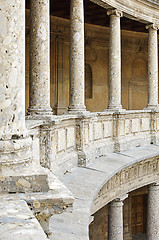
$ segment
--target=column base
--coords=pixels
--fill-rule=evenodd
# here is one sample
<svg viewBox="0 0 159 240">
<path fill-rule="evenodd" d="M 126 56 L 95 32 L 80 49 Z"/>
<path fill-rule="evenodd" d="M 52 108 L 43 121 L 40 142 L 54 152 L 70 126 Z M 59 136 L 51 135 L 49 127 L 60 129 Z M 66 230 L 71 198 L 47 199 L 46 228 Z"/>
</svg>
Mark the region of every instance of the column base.
<svg viewBox="0 0 159 240">
<path fill-rule="evenodd" d="M 86 110 L 86 106 L 78 106 L 80 107 L 73 106 L 69 106 L 68 108 L 68 112 L 71 114 L 78 114 L 88 112 Z"/>
<path fill-rule="evenodd" d="M 0 143 L 0 168 L 2 168 L 2 166 L 11 166 L 25 164 L 31 161 L 32 159 L 32 140 L 30 137 L 22 138 L 18 138 L 18 136 L 14 136 L 14 138 L 7 140 L 1 140 Z"/>
<path fill-rule="evenodd" d="M 36 120 L 43 119 L 46 115 L 46 117 L 49 116 L 53 115 L 52 109 L 51 107 L 44 109 L 37 108 L 31 107 L 29 108 L 28 109 L 28 110 L 26 118 L 29 119 L 38 119 Z"/>
<path fill-rule="evenodd" d="M 107 109 L 104 109 L 105 113 L 106 111 L 117 112 L 122 112 L 126 110 L 122 108 L 122 105 L 117 106 L 111 105 L 109 105 Z"/>
<path fill-rule="evenodd" d="M 0 141 L 0 193 L 6 193 L 31 192 L 48 191 L 49 187 L 48 186 L 48 181 L 47 176 L 43 169 L 40 165 L 34 163 L 32 155 L 32 139 L 29 137 L 24 139 L 17 139 L 5 141 Z"/>
<path fill-rule="evenodd" d="M 146 110 L 151 110 L 159 112 L 159 105 L 147 105 L 147 107 L 143 109 Z"/>
</svg>

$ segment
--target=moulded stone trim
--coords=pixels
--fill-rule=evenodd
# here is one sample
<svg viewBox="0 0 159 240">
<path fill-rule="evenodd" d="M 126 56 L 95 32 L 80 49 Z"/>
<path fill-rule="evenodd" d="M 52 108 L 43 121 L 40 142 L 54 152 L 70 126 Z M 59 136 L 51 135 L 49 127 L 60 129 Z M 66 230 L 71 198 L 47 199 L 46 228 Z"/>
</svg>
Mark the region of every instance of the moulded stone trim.
<svg viewBox="0 0 159 240">
<path fill-rule="evenodd" d="M 139 0 L 137 1 L 133 0 L 129 1 L 125 0 L 90 0 L 93 2 L 107 9 L 111 8 L 118 9 L 118 10 L 123 12 L 123 15 L 134 20 L 136 20 L 147 23 L 151 23 L 153 22 L 157 24 L 155 25 L 159 25 L 159 11 L 158 4 L 154 3 L 151 2 L 151 3 L 146 0 Z M 153 16 L 152 13 L 152 7 L 153 9 Z"/>
<path fill-rule="evenodd" d="M 153 157 L 155 158 L 152 158 L 140 161 L 122 169 L 123 170 L 119 171 L 106 182 L 100 190 L 94 200 L 92 207 L 92 212 L 96 211 L 107 204 L 114 199 L 129 192 L 148 184 L 153 183 L 157 180 L 158 180 L 159 168 L 159 158 L 157 157 Z"/>
</svg>

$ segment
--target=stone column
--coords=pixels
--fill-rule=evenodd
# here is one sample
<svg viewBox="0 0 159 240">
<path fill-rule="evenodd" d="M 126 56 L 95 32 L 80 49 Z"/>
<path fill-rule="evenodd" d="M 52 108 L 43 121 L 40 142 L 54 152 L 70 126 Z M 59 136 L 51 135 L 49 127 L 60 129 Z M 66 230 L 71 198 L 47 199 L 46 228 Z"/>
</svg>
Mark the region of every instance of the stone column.
<svg viewBox="0 0 159 240">
<path fill-rule="evenodd" d="M 150 109 L 154 109 L 158 107 L 158 40 L 157 33 L 158 27 L 153 24 L 147 26 L 145 27 L 149 30 L 148 41 L 148 103 L 147 108 Z"/>
<path fill-rule="evenodd" d="M 109 228 L 108 230 L 109 240 L 123 240 L 123 202 L 128 196 L 129 195 L 124 195 L 123 197 L 116 199 L 109 204 L 109 217 L 108 222 Z"/>
<path fill-rule="evenodd" d="M 41 0 L 31 0 L 30 3 L 30 104 L 28 110 L 28 114 L 33 116 L 42 115 L 49 115 L 53 113 L 50 106 L 50 23 L 49 4 L 49 0 L 45 1 Z"/>
<path fill-rule="evenodd" d="M 109 50 L 109 96 L 108 109 L 113 110 L 118 110 L 122 109 L 121 100 L 121 43 L 120 24 L 120 17 L 122 17 L 122 12 L 119 11 L 115 9 L 113 10 L 108 10 L 107 13 L 110 17 L 110 23 Z"/>
<path fill-rule="evenodd" d="M 148 191 L 148 206 L 147 223 L 147 239 L 150 240 L 158 240 L 159 238 L 159 184 L 153 184 L 149 186 Z"/>
<path fill-rule="evenodd" d="M 72 113 L 77 113 L 84 112 L 86 109 L 84 102 L 85 98 L 84 75 L 85 75 L 84 66 L 84 11 L 83 0 L 71 0 L 70 17 L 70 104 L 68 110 Z"/>
<path fill-rule="evenodd" d="M 24 163 L 25 161 L 29 161 L 30 155 L 31 139 L 26 137 L 25 120 L 25 1 L 23 0 L 16 1 L 16 3 L 12 4 L 8 1 L 2 0 L 1 3 L 0 20 L 1 24 L 0 29 L 0 40 L 1 44 L 0 59 L 0 175 L 3 175 L 4 166 L 8 165 L 8 171 L 4 172 L 9 174 L 9 168 L 13 169 L 13 165 Z M 12 189 L 14 187 L 11 185 Z M 12 171 L 16 174 L 12 169 Z"/>
</svg>

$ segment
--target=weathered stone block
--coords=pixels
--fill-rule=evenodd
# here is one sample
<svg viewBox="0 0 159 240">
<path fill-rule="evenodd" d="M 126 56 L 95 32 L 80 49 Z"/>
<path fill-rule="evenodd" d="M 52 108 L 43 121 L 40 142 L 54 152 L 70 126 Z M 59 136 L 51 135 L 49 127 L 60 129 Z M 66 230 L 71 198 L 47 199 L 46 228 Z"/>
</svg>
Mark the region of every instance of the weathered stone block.
<svg viewBox="0 0 159 240">
<path fill-rule="evenodd" d="M 140 119 L 132 119 L 132 131 L 133 133 L 141 131 L 140 130 Z"/>
<path fill-rule="evenodd" d="M 105 121 L 104 123 L 103 121 L 104 129 L 104 138 L 111 137 L 113 133 L 113 129 L 112 122 L 110 121 Z"/>
<path fill-rule="evenodd" d="M 125 121 L 125 133 L 128 134 L 130 133 L 131 129 L 130 130 L 131 124 L 130 126 L 130 121 L 131 120 L 127 119 Z"/>
<path fill-rule="evenodd" d="M 67 148 L 69 148 L 75 146 L 75 140 L 76 142 L 75 135 L 75 128 L 74 127 L 70 127 L 66 129 L 66 135 L 67 143 L 66 141 Z"/>
<path fill-rule="evenodd" d="M 120 120 L 119 123 L 119 136 L 124 136 L 125 134 L 125 121 L 124 120 Z"/>
<path fill-rule="evenodd" d="M 66 149 L 66 133 L 65 129 L 61 129 L 57 131 L 58 133 L 58 145 L 57 150 L 58 152 Z"/>
<path fill-rule="evenodd" d="M 84 141 L 87 146 L 89 142 L 89 128 L 87 124 L 84 129 Z"/>
<path fill-rule="evenodd" d="M 0 192 L 4 193 L 8 193 L 8 192 L 12 193 L 21 192 L 21 193 L 26 192 L 47 192 L 49 189 L 47 175 L 32 175 L 28 176 L 4 176 L 0 177 Z"/>
<path fill-rule="evenodd" d="M 142 131 L 148 131 L 150 128 L 150 122 L 149 118 L 143 118 L 142 121 Z"/>
<path fill-rule="evenodd" d="M 94 140 L 98 140 L 98 139 L 102 138 L 102 123 L 101 122 L 98 122 L 94 123 Z"/>
</svg>

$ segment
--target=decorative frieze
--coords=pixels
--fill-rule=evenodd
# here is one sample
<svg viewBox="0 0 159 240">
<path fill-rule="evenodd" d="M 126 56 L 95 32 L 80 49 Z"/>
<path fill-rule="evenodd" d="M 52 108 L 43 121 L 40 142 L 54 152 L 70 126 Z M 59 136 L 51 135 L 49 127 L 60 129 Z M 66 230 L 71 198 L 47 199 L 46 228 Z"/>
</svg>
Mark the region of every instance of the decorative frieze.
<svg viewBox="0 0 159 240">
<path fill-rule="evenodd" d="M 134 164 L 125 168 L 117 173 L 109 180 L 107 182 L 101 189 L 98 194 L 95 200 L 94 199 L 94 204 L 92 209 L 98 209 L 98 206 L 104 206 L 114 198 L 120 194 L 125 194 L 128 190 L 131 191 L 136 188 L 138 188 L 151 179 L 153 182 L 156 177 L 159 171 L 159 159 L 157 158 L 152 158 L 150 159 L 141 161 Z"/>
</svg>

